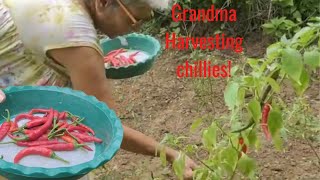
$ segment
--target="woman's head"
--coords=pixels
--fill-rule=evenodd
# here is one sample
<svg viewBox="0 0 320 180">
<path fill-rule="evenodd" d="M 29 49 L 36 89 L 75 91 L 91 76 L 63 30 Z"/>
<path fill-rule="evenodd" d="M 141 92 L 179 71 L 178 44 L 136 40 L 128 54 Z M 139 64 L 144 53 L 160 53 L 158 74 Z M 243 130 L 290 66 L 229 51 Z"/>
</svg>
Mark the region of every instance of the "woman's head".
<svg viewBox="0 0 320 180">
<path fill-rule="evenodd" d="M 126 34 L 134 30 L 132 26 L 133 22 L 119 3 L 118 0 L 85 0 L 86 7 L 87 7 L 97 29 L 98 29 L 112 38 L 116 36 Z M 145 20 L 151 18 L 152 10 L 148 3 L 140 0 L 121 0 L 124 6 L 129 10 L 133 17 L 137 20 Z"/>
</svg>

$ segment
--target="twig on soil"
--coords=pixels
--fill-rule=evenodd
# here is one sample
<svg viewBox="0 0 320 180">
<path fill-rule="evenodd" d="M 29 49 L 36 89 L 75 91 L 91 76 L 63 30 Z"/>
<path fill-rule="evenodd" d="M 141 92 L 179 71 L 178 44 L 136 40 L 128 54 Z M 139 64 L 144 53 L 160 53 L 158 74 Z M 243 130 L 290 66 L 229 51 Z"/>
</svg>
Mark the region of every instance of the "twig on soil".
<svg viewBox="0 0 320 180">
<path fill-rule="evenodd" d="M 268 20 L 269 20 L 271 16 L 272 6 L 272 0 L 270 0 L 270 2 L 268 14 Z"/>
<path fill-rule="evenodd" d="M 308 144 L 312 150 L 315 154 L 317 158 L 319 163 L 320 163 L 320 157 L 317 152 L 316 152 L 309 139 L 308 138 L 304 138 L 307 140 Z M 318 168 L 320 169 L 319 165 Z"/>
</svg>

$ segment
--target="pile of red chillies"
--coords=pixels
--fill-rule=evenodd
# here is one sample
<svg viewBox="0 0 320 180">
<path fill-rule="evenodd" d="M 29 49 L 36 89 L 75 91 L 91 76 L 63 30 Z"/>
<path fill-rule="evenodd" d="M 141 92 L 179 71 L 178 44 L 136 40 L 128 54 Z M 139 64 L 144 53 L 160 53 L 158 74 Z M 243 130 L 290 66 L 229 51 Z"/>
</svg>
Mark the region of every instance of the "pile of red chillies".
<svg viewBox="0 0 320 180">
<path fill-rule="evenodd" d="M 13 143 L 17 145 L 17 146 L 26 147 L 17 154 L 14 159 L 14 163 L 18 163 L 23 158 L 29 155 L 38 155 L 62 161 L 69 164 L 69 162 L 59 157 L 55 153 L 55 151 L 72 151 L 79 148 L 83 148 L 89 151 L 93 150 L 87 145 L 84 143 L 102 143 L 101 139 L 95 137 L 95 132 L 89 127 L 81 123 L 82 119 L 66 111 L 60 112 L 52 108 L 50 109 L 33 109 L 29 112 L 20 114 L 15 117 L 14 121 L 11 121 L 9 110 L 6 111 L 8 115 L 5 122 L 0 126 L 0 144 L 8 144 Z M 25 119 L 29 120 L 22 126 L 18 127 L 18 122 Z M 1 142 L 6 136 L 10 137 L 13 141 L 9 142 Z M 43 114 L 43 117 L 38 116 L 34 114 Z"/>
<path fill-rule="evenodd" d="M 104 58 L 104 63 L 108 63 L 115 67 L 118 67 L 131 65 L 136 63 L 135 56 L 139 53 L 138 51 L 132 54 L 128 57 L 120 54 L 128 51 L 127 50 L 122 48 L 121 49 L 110 51 Z"/>
</svg>

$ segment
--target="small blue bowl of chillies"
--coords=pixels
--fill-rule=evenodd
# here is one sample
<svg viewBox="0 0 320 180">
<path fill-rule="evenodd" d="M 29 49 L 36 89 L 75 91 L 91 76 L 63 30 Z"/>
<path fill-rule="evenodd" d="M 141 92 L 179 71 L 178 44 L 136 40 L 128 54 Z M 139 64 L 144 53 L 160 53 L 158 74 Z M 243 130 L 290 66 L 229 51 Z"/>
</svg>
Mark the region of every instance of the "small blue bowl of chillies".
<svg viewBox="0 0 320 180">
<path fill-rule="evenodd" d="M 158 40 L 150 36 L 141 34 L 134 33 L 127 35 L 112 39 L 102 39 L 100 43 L 105 56 L 104 55 L 105 69 L 106 77 L 112 79 L 122 79 L 129 78 L 141 75 L 145 73 L 150 70 L 161 51 L 161 46 Z"/>
</svg>

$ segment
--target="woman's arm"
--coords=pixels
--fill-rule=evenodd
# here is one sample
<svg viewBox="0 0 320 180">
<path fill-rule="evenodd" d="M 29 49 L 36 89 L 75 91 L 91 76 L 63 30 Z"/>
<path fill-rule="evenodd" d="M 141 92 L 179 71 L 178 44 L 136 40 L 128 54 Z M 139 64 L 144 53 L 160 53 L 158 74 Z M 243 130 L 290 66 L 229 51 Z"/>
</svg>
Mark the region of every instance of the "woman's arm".
<svg viewBox="0 0 320 180">
<path fill-rule="evenodd" d="M 55 50 L 51 50 L 49 53 L 54 59 L 67 68 L 69 75 L 70 75 L 73 87 L 75 89 L 83 91 L 88 94 L 96 97 L 101 101 L 105 102 L 109 107 L 116 110 L 117 109 L 112 94 L 109 83 L 105 75 L 105 72 L 103 59 L 94 49 L 87 47 L 82 47 L 78 48 L 71 48 Z M 155 156 L 156 149 L 158 146 L 160 144 L 153 139 L 135 130 L 125 126 L 124 126 L 124 138 L 122 143 L 121 148 L 132 152 L 146 155 Z M 173 161 L 178 154 L 174 149 L 167 148 L 167 159 Z"/>
</svg>

